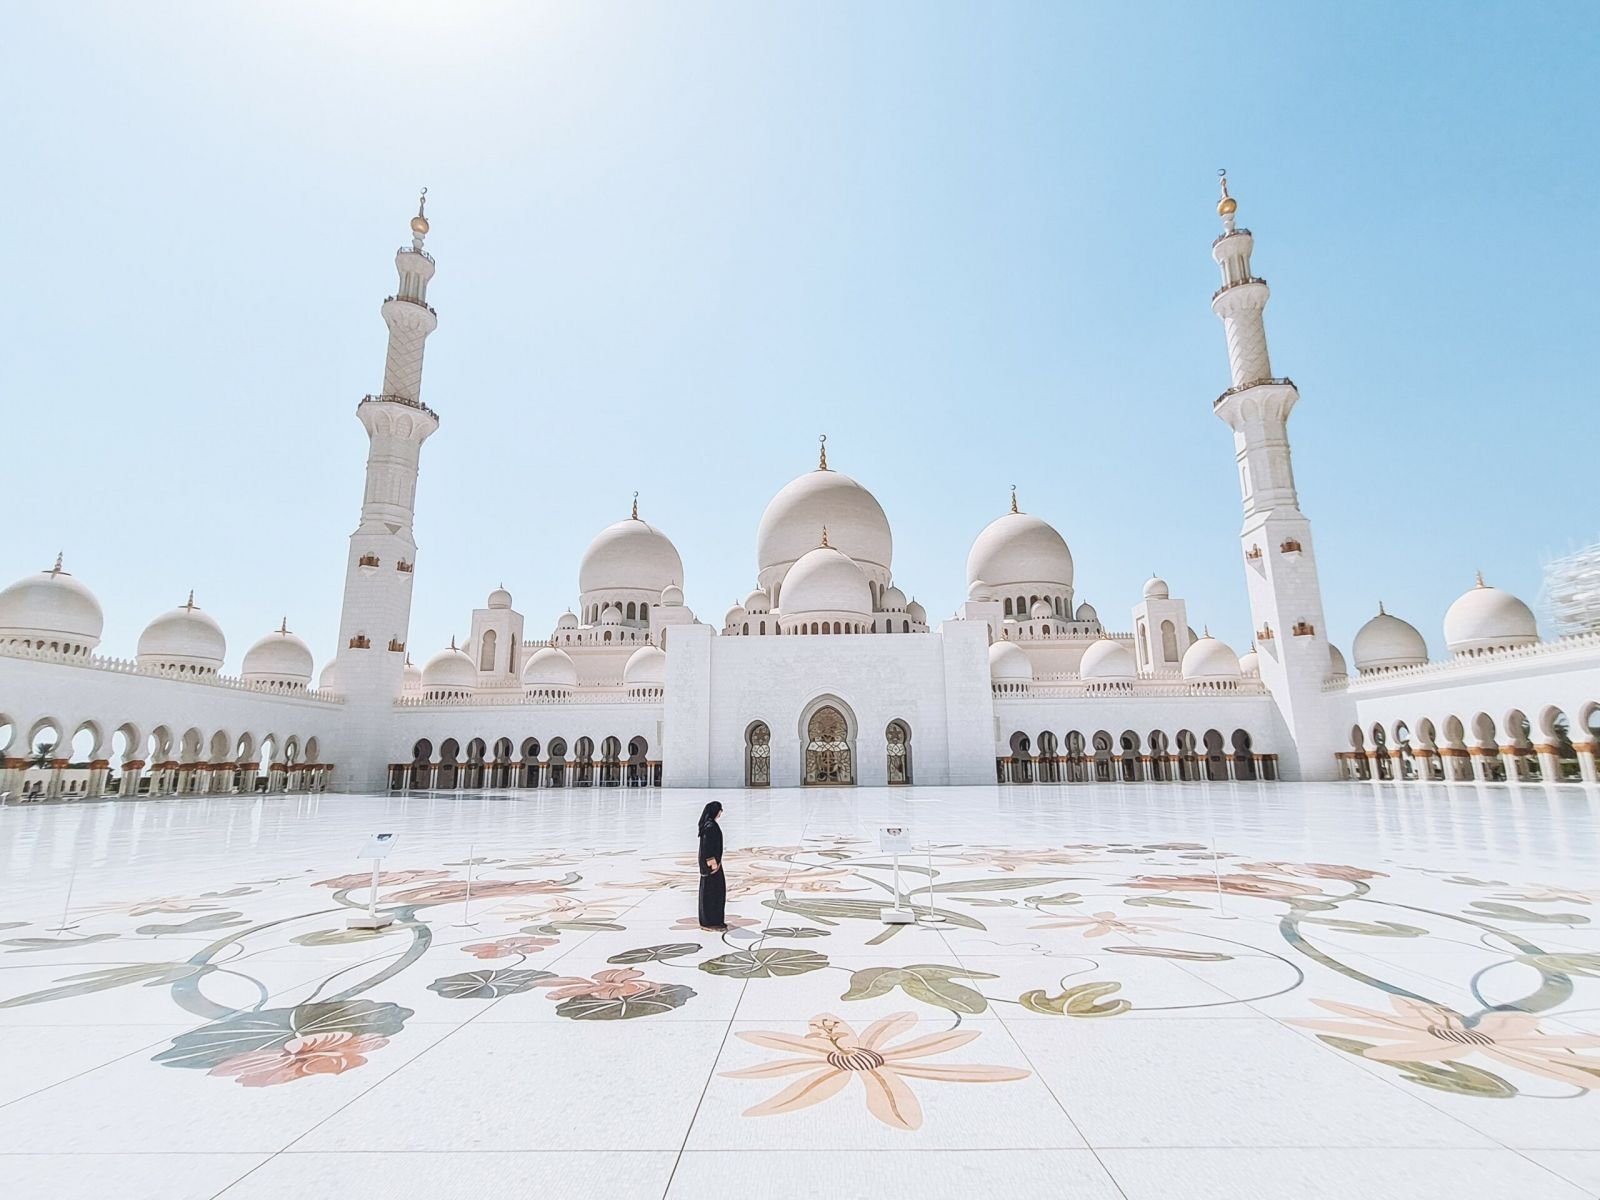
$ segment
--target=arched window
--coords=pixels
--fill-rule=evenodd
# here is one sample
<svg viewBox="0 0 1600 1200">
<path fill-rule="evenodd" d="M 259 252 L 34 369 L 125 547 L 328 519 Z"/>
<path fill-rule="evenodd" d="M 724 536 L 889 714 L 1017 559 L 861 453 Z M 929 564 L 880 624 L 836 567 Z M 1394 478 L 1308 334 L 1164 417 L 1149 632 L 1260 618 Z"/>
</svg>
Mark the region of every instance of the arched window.
<svg viewBox="0 0 1600 1200">
<path fill-rule="evenodd" d="M 745 740 L 746 752 L 746 787 L 769 787 L 771 780 L 771 737 L 769 728 L 764 722 L 756 721 L 747 728 Z"/>
<path fill-rule="evenodd" d="M 641 602 L 639 608 L 639 620 L 648 622 L 649 617 L 649 606 L 648 602 Z"/>
<path fill-rule="evenodd" d="M 1172 621 L 1164 620 L 1161 625 L 1161 637 L 1163 661 L 1169 663 L 1177 662 L 1179 658 L 1176 630 Z"/>
<path fill-rule="evenodd" d="M 636 619 L 636 602 L 630 601 L 626 606 L 625 615 L 626 619 L 631 621 Z"/>
<path fill-rule="evenodd" d="M 899 719 L 889 722 L 886 731 L 887 755 L 887 782 L 892 785 L 912 783 L 912 766 L 909 727 Z"/>
<path fill-rule="evenodd" d="M 742 626 L 742 634 L 748 636 L 750 633 L 750 626 L 748 622 L 744 622 Z"/>
<path fill-rule="evenodd" d="M 1004 615 L 1009 617 L 1013 615 L 1013 602 L 1008 596 L 1004 601 Z"/>
<path fill-rule="evenodd" d="M 489 630 L 484 633 L 481 644 L 479 668 L 481 672 L 494 672 L 496 663 L 497 633 L 493 630 Z"/>
<path fill-rule="evenodd" d="M 1140 621 L 1137 627 L 1139 660 L 1141 665 L 1148 664 L 1150 660 L 1146 626 L 1144 622 Z"/>
<path fill-rule="evenodd" d="M 766 623 L 764 620 L 759 623 L 759 634 L 764 635 L 766 634 Z"/>
<path fill-rule="evenodd" d="M 909 620 L 905 620 L 902 624 L 903 624 L 903 632 L 907 633 L 911 632 L 910 628 L 910 624 Z"/>
</svg>

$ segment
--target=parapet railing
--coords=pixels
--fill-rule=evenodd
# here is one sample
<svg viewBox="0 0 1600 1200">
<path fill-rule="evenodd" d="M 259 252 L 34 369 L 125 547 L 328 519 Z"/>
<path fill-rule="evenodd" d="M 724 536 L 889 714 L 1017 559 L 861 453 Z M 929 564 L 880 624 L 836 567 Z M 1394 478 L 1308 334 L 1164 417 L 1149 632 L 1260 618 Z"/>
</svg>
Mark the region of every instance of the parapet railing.
<svg viewBox="0 0 1600 1200">
<path fill-rule="evenodd" d="M 1565 636 L 1524 646 L 1471 652 L 1440 661 L 1373 671 L 1350 678 L 1347 686 L 1350 691 L 1374 690 L 1401 681 L 1449 675 L 1489 673 L 1501 667 L 1531 660 L 1575 656 L 1600 655 L 1600 631 Z M 1342 690 L 1345 685 L 1330 679 L 1322 685 L 1324 691 Z"/>
<path fill-rule="evenodd" d="M 190 672 L 179 668 L 140 664 L 136 661 L 96 655 L 75 655 L 58 651 L 0 643 L 0 656 L 120 674 L 167 679 L 205 686 L 237 690 L 298 700 L 305 699 L 327 704 L 344 704 L 344 698 L 336 693 L 311 689 L 289 690 L 280 684 L 247 681 L 238 677 Z"/>
</svg>

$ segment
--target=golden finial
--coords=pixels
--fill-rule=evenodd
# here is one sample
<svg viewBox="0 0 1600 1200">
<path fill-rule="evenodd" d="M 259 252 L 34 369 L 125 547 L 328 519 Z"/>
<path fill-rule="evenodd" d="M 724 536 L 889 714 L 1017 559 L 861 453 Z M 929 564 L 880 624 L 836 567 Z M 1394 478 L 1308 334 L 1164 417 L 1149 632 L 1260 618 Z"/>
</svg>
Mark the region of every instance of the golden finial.
<svg viewBox="0 0 1600 1200">
<path fill-rule="evenodd" d="M 1383 601 L 1380 599 L 1378 602 L 1378 611 L 1379 615 L 1386 615 L 1386 612 Z"/>
<path fill-rule="evenodd" d="M 820 547 L 823 548 L 829 548 L 828 531 L 825 524 L 822 528 Z"/>
<path fill-rule="evenodd" d="M 819 434 L 819 441 L 820 450 L 819 455 L 819 469 L 824 471 L 829 470 L 826 455 L 826 442 L 827 438 L 826 434 Z"/>
<path fill-rule="evenodd" d="M 1017 488 L 1015 484 L 1010 485 L 1011 494 L 1010 499 L 1010 513 L 1017 514 L 1020 512 L 1018 504 L 1017 494 Z"/>
<path fill-rule="evenodd" d="M 287 628 L 287 624 L 286 613 L 282 619 L 280 626 L 279 633 L 286 636 L 290 631 Z"/>
<path fill-rule="evenodd" d="M 196 607 L 194 600 L 194 590 L 190 589 L 186 603 L 183 607 L 188 611 L 193 611 Z"/>
<path fill-rule="evenodd" d="M 430 226 L 425 216 L 425 203 L 428 189 L 424 187 L 420 190 L 418 214 L 410 221 L 410 226 L 413 233 L 419 240 L 429 232 Z"/>
<path fill-rule="evenodd" d="M 49 573 L 52 575 L 59 575 L 64 574 L 63 559 L 63 553 L 59 551 L 52 569 Z"/>
<path fill-rule="evenodd" d="M 1209 639 L 1211 636 L 1209 632 L 1209 628 L 1208 624 L 1203 624 L 1203 637 Z"/>
<path fill-rule="evenodd" d="M 638 507 L 638 498 L 639 494 L 636 489 L 633 494 L 631 517 L 635 521 L 639 520 Z"/>
<path fill-rule="evenodd" d="M 1481 569 L 1476 572 L 1476 588 L 1484 588 L 1487 586 L 1484 579 Z"/>
<path fill-rule="evenodd" d="M 1227 181 L 1226 168 L 1221 168 L 1218 172 L 1220 183 L 1220 197 L 1217 207 L 1218 216 L 1225 217 L 1231 216 L 1237 211 L 1237 201 L 1229 195 Z"/>
<path fill-rule="evenodd" d="M 450 639 L 449 648 L 451 650 L 456 650 L 457 648 L 455 639 L 453 634 Z"/>
</svg>

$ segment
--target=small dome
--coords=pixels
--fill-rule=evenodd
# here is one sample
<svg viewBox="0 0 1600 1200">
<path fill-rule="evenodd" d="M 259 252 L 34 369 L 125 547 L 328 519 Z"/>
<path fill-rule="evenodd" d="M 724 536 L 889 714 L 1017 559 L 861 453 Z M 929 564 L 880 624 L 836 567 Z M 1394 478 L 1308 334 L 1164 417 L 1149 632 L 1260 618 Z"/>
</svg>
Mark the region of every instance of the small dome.
<svg viewBox="0 0 1600 1200">
<path fill-rule="evenodd" d="M 422 669 L 422 684 L 425 692 L 469 692 L 477 686 L 478 672 L 470 656 L 453 644 L 431 658 Z"/>
<path fill-rule="evenodd" d="M 1032 665 L 1026 653 L 1013 643 L 1005 641 L 991 643 L 989 650 L 989 658 L 991 678 L 995 683 L 1026 683 L 1032 680 Z"/>
<path fill-rule="evenodd" d="M 982 579 L 1003 590 L 1015 584 L 1043 584 L 1070 590 L 1073 578 L 1073 560 L 1067 545 L 1055 528 L 1040 518 L 1030 514 L 1012 511 L 991 522 L 974 541 L 967 560 L 966 572 L 969 583 Z"/>
<path fill-rule="evenodd" d="M 1334 676 L 1348 676 L 1348 671 L 1345 657 L 1335 644 L 1329 643 L 1330 669 L 1330 674 Z"/>
<path fill-rule="evenodd" d="M 59 556 L 53 569 L 25 577 L 0 592 L 0 635 L 48 642 L 69 639 L 92 648 L 99 643 L 103 629 L 103 612 L 92 592 L 62 568 Z"/>
<path fill-rule="evenodd" d="M 511 609 L 513 601 L 511 593 L 502 587 L 497 588 L 489 594 L 487 601 L 487 607 L 492 610 Z"/>
<path fill-rule="evenodd" d="M 1484 584 L 1480 574 L 1477 584 L 1453 603 L 1444 617 L 1444 633 L 1448 648 L 1455 654 L 1532 644 L 1539 641 L 1535 617 L 1526 604 L 1510 593 Z"/>
<path fill-rule="evenodd" d="M 578 617 L 572 612 L 569 609 L 558 618 L 557 629 L 565 630 L 578 628 L 580 623 Z"/>
<path fill-rule="evenodd" d="M 608 605 L 603 608 L 600 618 L 600 625 L 617 625 L 623 622 L 623 613 L 621 608 L 615 605 Z"/>
<path fill-rule="evenodd" d="M 912 599 L 906 607 L 906 614 L 915 623 L 926 625 L 927 621 L 927 614 L 925 608 L 918 602 Z"/>
<path fill-rule="evenodd" d="M 684 576 L 682 561 L 672 542 L 660 531 L 643 520 L 629 518 L 609 526 L 598 534 L 584 553 L 579 572 L 579 592 L 586 594 L 600 591 L 641 590 L 657 593 L 670 585 L 679 583 Z"/>
<path fill-rule="evenodd" d="M 771 612 L 771 602 L 768 593 L 762 589 L 758 588 L 751 591 L 745 599 L 742 605 L 748 615 L 765 615 Z"/>
<path fill-rule="evenodd" d="M 782 612 L 786 615 L 815 612 L 841 612 L 865 614 L 871 612 L 871 596 L 868 580 L 858 565 L 844 553 L 828 546 L 819 546 L 804 554 L 789 570 L 782 588 Z"/>
<path fill-rule="evenodd" d="M 255 643 L 244 655 L 241 674 L 245 682 L 305 686 L 309 684 L 313 671 L 313 655 L 304 640 L 287 630 L 286 621 L 279 630 L 269 633 Z"/>
<path fill-rule="evenodd" d="M 1144 599 L 1148 600 L 1157 599 L 1164 600 L 1170 598 L 1169 587 L 1166 581 L 1154 575 L 1144 584 L 1142 594 Z"/>
<path fill-rule="evenodd" d="M 745 608 L 739 604 L 735 604 L 727 610 L 724 619 L 724 627 L 729 628 L 741 623 L 746 619 L 747 613 Z"/>
<path fill-rule="evenodd" d="M 214 673 L 220 670 L 226 653 L 226 639 L 218 623 L 194 605 L 192 592 L 187 603 L 156 618 L 145 628 L 137 643 L 137 658 L 139 665 L 196 670 L 202 673 Z"/>
<path fill-rule="evenodd" d="M 1137 675 L 1137 666 L 1132 652 L 1123 644 L 1108 638 L 1100 638 L 1091 644 L 1085 651 L 1079 666 L 1080 677 L 1085 680 L 1134 680 Z"/>
<path fill-rule="evenodd" d="M 1359 673 L 1421 664 L 1429 661 L 1424 637 L 1409 623 L 1384 611 L 1380 603 L 1379 612 L 1365 623 L 1356 634 L 1352 647 L 1356 668 Z M 1330 653 L 1330 673 L 1338 674 L 1334 671 Z"/>
<path fill-rule="evenodd" d="M 623 681 L 628 686 L 646 685 L 661 685 L 665 683 L 667 662 L 665 652 L 651 644 L 641 647 L 632 654 L 625 665 L 623 673 Z"/>
<path fill-rule="evenodd" d="M 407 694 L 415 694 L 421 692 L 423 687 L 423 674 L 422 669 L 411 662 L 408 655 L 403 668 L 402 693 Z"/>
<path fill-rule="evenodd" d="M 880 611 L 893 612 L 900 612 L 905 610 L 907 603 L 907 599 L 904 592 L 896 586 L 891 585 L 880 592 L 879 607 Z"/>
<path fill-rule="evenodd" d="M 1051 619 L 1054 615 L 1054 611 L 1050 601 L 1041 598 L 1033 603 L 1030 610 L 1030 616 L 1034 619 Z"/>
<path fill-rule="evenodd" d="M 571 657 L 563 650 L 552 647 L 544 647 L 529 658 L 523 672 L 523 683 L 531 687 L 575 687 L 578 681 L 577 669 Z"/>
<path fill-rule="evenodd" d="M 993 591 L 984 580 L 978 579 L 970 582 L 968 588 L 967 597 L 969 601 L 978 602 L 989 601 L 993 599 Z"/>
<path fill-rule="evenodd" d="M 1252 644 L 1251 649 L 1239 659 L 1241 675 L 1248 678 L 1259 678 L 1260 657 L 1258 652 Z M 1329 652 L 1335 652 L 1331 646 Z"/>
<path fill-rule="evenodd" d="M 337 659 L 329 661 L 322 670 L 318 678 L 318 690 L 337 694 L 340 690 L 337 667 Z"/>
<path fill-rule="evenodd" d="M 1224 642 L 1207 635 L 1196 640 L 1184 654 L 1181 666 L 1183 679 L 1202 681 L 1232 679 L 1239 679 L 1242 675 L 1241 665 L 1238 656 Z"/>
<path fill-rule="evenodd" d="M 1075 620 L 1081 622 L 1098 622 L 1098 617 L 1097 612 L 1094 607 L 1085 601 L 1078 606 L 1075 615 Z"/>
<path fill-rule="evenodd" d="M 676 584 L 670 584 L 662 589 L 660 596 L 660 604 L 669 607 L 681 607 L 684 603 L 684 593 L 682 587 Z"/>
<path fill-rule="evenodd" d="M 828 527 L 831 545 L 858 562 L 879 568 L 886 574 L 892 564 L 892 536 L 886 515 L 873 494 L 848 475 L 829 469 L 818 469 L 805 473 L 784 486 L 771 500 L 760 519 L 757 550 L 758 570 L 765 586 L 774 583 L 769 574 L 791 569 L 816 546 L 819 530 Z M 779 575 L 783 580 L 780 599 L 788 609 L 788 576 Z"/>
</svg>

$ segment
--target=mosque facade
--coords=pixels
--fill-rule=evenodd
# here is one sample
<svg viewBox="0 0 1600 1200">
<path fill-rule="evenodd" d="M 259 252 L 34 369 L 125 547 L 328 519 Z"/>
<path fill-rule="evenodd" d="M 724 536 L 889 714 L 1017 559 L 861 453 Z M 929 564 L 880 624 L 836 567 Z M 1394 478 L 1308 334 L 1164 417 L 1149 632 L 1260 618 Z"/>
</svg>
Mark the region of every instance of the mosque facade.
<svg viewBox="0 0 1600 1200">
<path fill-rule="evenodd" d="M 223 674 L 227 637 L 193 597 L 147 625 L 130 660 L 100 654 L 103 613 L 92 591 L 58 562 L 0 591 L 0 793 L 19 799 L 340 790 L 1035 784 L 1357 778 L 1457 782 L 1595 780 L 1600 727 L 1600 633 L 1544 639 L 1527 604 L 1478 578 L 1443 616 L 1448 658 L 1433 662 L 1416 627 L 1381 609 L 1354 634 L 1349 665 L 1326 629 L 1311 521 L 1299 506 L 1287 429 L 1298 388 L 1272 366 L 1263 317 L 1269 293 L 1224 178 L 1213 255 L 1222 279 L 1210 303 L 1224 330 L 1231 381 L 1212 409 L 1231 431 L 1243 513 L 1239 551 L 1255 640 L 1244 655 L 1194 626 L 1183 599 L 1153 577 L 1113 627 L 1075 593 L 1073 557 L 1060 531 L 1017 501 L 980 532 L 966 559 L 967 599 L 952 616 L 934 621 L 894 573 L 891 522 L 871 491 L 826 460 L 779 489 L 760 518 L 752 591 L 715 621 L 686 606 L 684 564 L 668 535 L 634 512 L 598 533 L 581 560 L 575 607 L 532 631 L 503 587 L 471 613 L 469 634 L 413 665 L 410 600 L 419 553 L 412 533 L 422 449 L 441 419 L 421 398 L 425 346 L 438 321 L 426 295 L 435 270 L 422 206 L 395 261 L 399 283 L 380 310 L 390 331 L 382 388 L 356 405 L 370 442 L 359 524 L 350 539 L 336 655 L 316 674 L 311 649 L 283 623 L 248 648 L 238 677 Z"/>
</svg>

